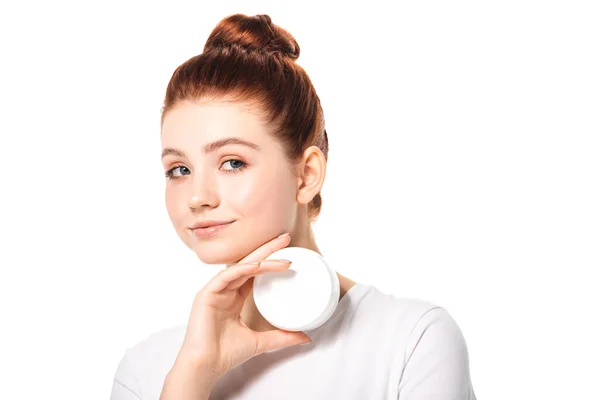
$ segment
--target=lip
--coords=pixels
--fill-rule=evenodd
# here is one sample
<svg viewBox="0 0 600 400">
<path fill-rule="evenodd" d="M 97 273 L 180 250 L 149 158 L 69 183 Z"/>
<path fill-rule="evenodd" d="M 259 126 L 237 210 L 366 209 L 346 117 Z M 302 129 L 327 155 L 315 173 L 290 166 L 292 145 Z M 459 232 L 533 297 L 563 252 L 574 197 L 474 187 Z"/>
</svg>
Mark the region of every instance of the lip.
<svg viewBox="0 0 600 400">
<path fill-rule="evenodd" d="M 202 228 L 204 227 L 191 228 L 193 233 L 197 237 L 204 238 L 212 236 L 225 229 L 231 225 L 234 221 L 229 222 L 221 223 Z"/>
<path fill-rule="evenodd" d="M 195 223 L 190 227 L 191 229 L 202 228 L 207 228 L 213 226 L 227 224 L 232 222 L 234 221 L 227 221 L 209 220 L 205 220 L 203 221 L 199 221 Z"/>
</svg>

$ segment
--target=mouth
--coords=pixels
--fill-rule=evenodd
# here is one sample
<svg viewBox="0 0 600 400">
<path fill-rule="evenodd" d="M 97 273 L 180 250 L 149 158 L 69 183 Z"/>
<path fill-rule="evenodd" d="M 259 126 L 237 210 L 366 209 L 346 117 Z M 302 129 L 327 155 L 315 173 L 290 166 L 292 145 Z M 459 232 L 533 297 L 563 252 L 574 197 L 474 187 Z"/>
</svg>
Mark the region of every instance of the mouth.
<svg viewBox="0 0 600 400">
<path fill-rule="evenodd" d="M 222 224 L 214 225 L 202 228 L 191 228 L 192 233 L 197 237 L 204 238 L 212 236 L 220 232 L 228 227 L 236 221 L 230 221 L 232 222 Z"/>
</svg>

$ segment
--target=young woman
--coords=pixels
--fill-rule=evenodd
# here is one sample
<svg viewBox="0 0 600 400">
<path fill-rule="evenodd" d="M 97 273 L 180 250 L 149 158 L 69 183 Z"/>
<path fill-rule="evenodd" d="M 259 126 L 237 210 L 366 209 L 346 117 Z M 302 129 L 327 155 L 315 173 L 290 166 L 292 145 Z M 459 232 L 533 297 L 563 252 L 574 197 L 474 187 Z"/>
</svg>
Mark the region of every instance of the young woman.
<svg viewBox="0 0 600 400">
<path fill-rule="evenodd" d="M 328 151 L 328 142 L 320 100 L 306 72 L 295 61 L 299 55 L 299 45 L 287 31 L 273 24 L 268 15 L 247 16 L 239 14 L 224 18 L 211 33 L 201 54 L 190 59 L 176 69 L 167 87 L 161 123 L 162 161 L 166 175 L 166 206 L 178 236 L 206 264 L 227 264 L 195 297 L 188 323 L 155 333 L 127 350 L 116 371 L 111 398 L 115 400 L 152 399 L 172 400 L 229 399 L 332 399 L 475 400 L 470 378 L 467 347 L 458 325 L 444 308 L 422 300 L 397 298 L 338 274 L 340 285 L 340 300 L 333 316 L 318 328 L 303 332 L 288 332 L 274 328 L 259 313 L 251 295 L 254 275 L 287 269 L 291 264 L 285 260 L 262 261 L 276 250 L 292 245 L 319 251 L 310 225 L 319 215 Z"/>
</svg>

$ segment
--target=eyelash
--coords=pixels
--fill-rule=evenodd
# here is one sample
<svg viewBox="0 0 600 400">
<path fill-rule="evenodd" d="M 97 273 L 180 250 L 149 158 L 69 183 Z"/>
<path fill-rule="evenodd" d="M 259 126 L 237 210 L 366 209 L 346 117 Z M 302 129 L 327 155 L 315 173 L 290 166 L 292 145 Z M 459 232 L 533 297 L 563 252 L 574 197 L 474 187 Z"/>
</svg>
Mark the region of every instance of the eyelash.
<svg viewBox="0 0 600 400">
<path fill-rule="evenodd" d="M 229 159 L 231 160 L 224 161 L 222 165 L 228 162 L 236 161 L 243 164 L 242 165 L 242 166 L 238 168 L 234 168 L 230 170 L 223 170 L 227 173 L 235 174 L 236 173 L 240 172 L 247 167 L 246 163 L 240 160 L 236 159 Z M 170 180 L 174 180 L 184 177 L 182 176 L 173 176 L 173 171 L 178 168 L 183 167 L 185 166 L 181 165 L 178 165 L 165 172 L 165 177 L 169 179 Z"/>
</svg>

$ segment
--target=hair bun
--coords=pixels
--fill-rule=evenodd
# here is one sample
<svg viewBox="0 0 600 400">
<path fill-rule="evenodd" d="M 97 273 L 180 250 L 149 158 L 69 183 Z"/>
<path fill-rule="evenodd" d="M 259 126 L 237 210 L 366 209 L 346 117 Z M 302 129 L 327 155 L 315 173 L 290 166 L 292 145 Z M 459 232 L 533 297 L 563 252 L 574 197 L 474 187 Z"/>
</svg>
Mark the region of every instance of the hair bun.
<svg viewBox="0 0 600 400">
<path fill-rule="evenodd" d="M 295 60 L 299 57 L 300 51 L 299 45 L 291 34 L 284 29 L 272 23 L 271 18 L 267 15 L 263 14 L 254 16 L 249 16 L 242 14 L 235 14 L 227 17 L 220 21 L 218 25 L 214 28 L 206 42 L 204 49 L 206 51 L 214 48 L 233 47 L 238 46 L 253 51 L 269 53 L 279 53 L 292 59 Z"/>
</svg>

